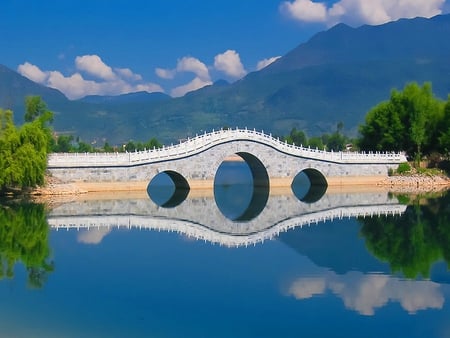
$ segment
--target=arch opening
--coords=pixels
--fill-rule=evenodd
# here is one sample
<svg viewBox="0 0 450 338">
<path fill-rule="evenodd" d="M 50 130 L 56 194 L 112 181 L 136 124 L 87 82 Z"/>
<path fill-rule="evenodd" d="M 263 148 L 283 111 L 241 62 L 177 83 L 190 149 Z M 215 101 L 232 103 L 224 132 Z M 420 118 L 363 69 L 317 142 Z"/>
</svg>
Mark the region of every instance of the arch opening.
<svg viewBox="0 0 450 338">
<path fill-rule="evenodd" d="M 214 182 L 214 196 L 216 204 L 223 215 L 232 221 L 241 222 L 249 221 L 259 215 L 266 206 L 269 194 L 269 177 L 266 169 L 261 161 L 253 155 L 245 152 L 238 152 L 230 159 L 225 159 L 219 167 L 215 175 Z"/>
<path fill-rule="evenodd" d="M 300 201 L 311 204 L 316 202 L 320 200 L 326 192 L 328 187 L 328 184 L 324 175 L 320 171 L 311 168 L 307 168 L 298 173 L 295 177 L 291 185 L 291 188 L 294 194 Z"/>
<path fill-rule="evenodd" d="M 159 206 L 166 208 L 172 208 L 177 206 L 183 202 L 188 196 L 190 189 L 188 182 L 182 175 L 174 171 L 168 170 L 159 173 L 150 181 L 147 187 L 147 193 L 152 201 Z"/>
</svg>

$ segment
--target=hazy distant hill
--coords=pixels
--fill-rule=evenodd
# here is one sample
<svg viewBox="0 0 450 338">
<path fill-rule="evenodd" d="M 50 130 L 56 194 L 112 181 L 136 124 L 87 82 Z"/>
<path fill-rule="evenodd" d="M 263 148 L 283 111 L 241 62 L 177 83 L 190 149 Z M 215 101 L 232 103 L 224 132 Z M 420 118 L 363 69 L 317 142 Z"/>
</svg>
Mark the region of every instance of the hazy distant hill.
<svg viewBox="0 0 450 338">
<path fill-rule="evenodd" d="M 260 71 L 251 73 L 244 78 L 232 84 L 220 81 L 179 98 L 170 98 L 163 94 L 136 93 L 112 97 L 91 96 L 77 101 L 70 101 L 57 91 L 37 85 L 4 67 L 0 68 L 0 106 L 4 107 L 28 93 L 42 95 L 48 104 L 56 113 L 55 126 L 57 130 L 70 131 L 89 141 L 95 138 L 106 138 L 112 143 L 124 142 L 130 139 L 145 140 L 154 137 L 167 142 L 223 126 L 256 128 L 279 135 L 286 135 L 294 126 L 305 130 L 309 136 L 334 131 L 338 122 L 343 122 L 346 133 L 356 134 L 358 124 L 362 123 L 366 112 L 377 103 L 388 98 L 392 88 L 401 89 L 408 82 L 415 81 L 420 82 L 431 81 L 436 94 L 445 100 L 450 90 L 450 15 L 442 15 L 429 19 L 419 18 L 394 22 L 378 26 L 363 26 L 355 29 L 342 24 L 315 35 L 307 42 L 300 45 L 271 65 Z"/>
<path fill-rule="evenodd" d="M 153 93 L 143 92 L 136 92 L 115 96 L 110 96 L 90 95 L 83 98 L 78 101 L 86 103 L 105 104 L 113 104 L 136 103 L 146 103 L 167 100 L 171 98 L 169 95 L 162 93 L 157 92 Z"/>
</svg>

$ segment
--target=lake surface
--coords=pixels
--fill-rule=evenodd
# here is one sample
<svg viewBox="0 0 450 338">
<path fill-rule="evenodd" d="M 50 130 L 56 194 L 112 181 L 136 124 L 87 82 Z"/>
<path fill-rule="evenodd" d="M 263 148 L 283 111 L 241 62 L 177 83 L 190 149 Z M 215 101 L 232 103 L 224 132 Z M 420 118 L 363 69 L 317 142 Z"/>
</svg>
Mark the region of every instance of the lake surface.
<svg viewBox="0 0 450 338">
<path fill-rule="evenodd" d="M 0 252 L 2 264 L 0 286 L 0 336 L 9 337 L 450 337 L 450 274 L 447 267 L 450 257 L 450 195 L 444 194 L 434 198 L 420 200 L 411 196 L 391 196 L 383 192 L 342 193 L 326 191 L 310 194 L 310 187 L 279 191 L 262 192 L 238 180 L 233 183 L 218 181 L 214 192 L 192 192 L 181 202 L 163 206 L 170 199 L 161 188 L 140 196 L 83 196 L 75 200 L 57 203 L 49 210 L 38 204 L 3 202 L 0 211 Z"/>
</svg>

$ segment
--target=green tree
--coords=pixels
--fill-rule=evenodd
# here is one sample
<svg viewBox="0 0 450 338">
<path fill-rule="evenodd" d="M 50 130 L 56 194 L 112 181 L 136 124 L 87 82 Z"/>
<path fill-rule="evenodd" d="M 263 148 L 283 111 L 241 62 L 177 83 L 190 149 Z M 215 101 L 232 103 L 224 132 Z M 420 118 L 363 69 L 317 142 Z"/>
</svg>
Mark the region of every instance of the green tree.
<svg viewBox="0 0 450 338">
<path fill-rule="evenodd" d="M 27 118 L 29 121 L 25 123 L 18 129 L 14 124 L 12 111 L 8 110 L 5 111 L 0 109 L 0 193 L 13 189 L 19 188 L 22 189 L 43 183 L 47 162 L 47 154 L 50 148 L 52 136 L 50 125 L 53 116 L 52 113 L 46 110 L 42 110 L 37 114 L 29 114 Z M 43 102 L 38 99 L 32 103 Z"/>
<path fill-rule="evenodd" d="M 314 149 L 316 148 L 321 150 L 324 149 L 324 144 L 322 138 L 318 136 L 313 137 L 309 138 L 308 142 L 308 146 Z"/>
<path fill-rule="evenodd" d="M 60 135 L 56 138 L 56 142 L 53 144 L 52 151 L 55 152 L 73 152 L 74 150 L 72 143 L 74 139 L 73 135 Z"/>
<path fill-rule="evenodd" d="M 88 143 L 82 141 L 78 141 L 78 143 L 77 152 L 86 153 L 94 152 L 94 149 L 92 145 Z"/>
<path fill-rule="evenodd" d="M 14 278 L 14 268 L 17 263 L 22 262 L 25 266 L 28 272 L 28 286 L 35 288 L 42 287 L 49 273 L 53 272 L 54 266 L 50 258 L 51 252 L 49 245 L 49 226 L 46 219 L 45 207 L 41 204 L 27 203 L 9 203 L 4 207 L 0 206 L 0 280 L 6 277 L 9 278 Z"/>
<path fill-rule="evenodd" d="M 449 95 L 443 111 L 442 123 L 439 124 L 438 135 L 438 139 L 440 148 L 439 150 L 447 155 L 450 153 L 450 95 Z"/>
<path fill-rule="evenodd" d="M 126 144 L 125 149 L 128 152 L 132 152 L 136 150 L 137 150 L 136 144 L 131 140 Z"/>
<path fill-rule="evenodd" d="M 415 146 L 415 155 L 418 162 L 420 162 L 422 154 L 422 147 L 427 147 L 436 129 L 436 121 L 438 121 L 440 117 L 441 104 L 433 95 L 431 85 L 430 83 L 425 83 L 421 88 L 415 83 L 406 86 L 403 93 L 404 106 L 407 107 L 411 124 L 410 132 L 411 140 Z"/>
<path fill-rule="evenodd" d="M 114 152 L 114 148 L 106 141 L 104 144 L 103 149 L 104 152 Z"/>
<path fill-rule="evenodd" d="M 154 148 L 161 148 L 162 146 L 162 145 L 156 138 L 152 138 L 145 143 L 145 148 L 149 150 L 153 149 Z"/>
<path fill-rule="evenodd" d="M 51 114 L 51 113 L 47 108 L 47 106 L 40 96 L 27 96 L 25 100 L 25 112 L 24 119 L 26 122 L 30 122 L 34 120 L 40 116 L 47 115 Z"/>
<path fill-rule="evenodd" d="M 382 102 L 370 110 L 366 116 L 365 120 L 365 124 L 360 126 L 359 130 L 361 137 L 358 142 L 359 147 L 363 150 L 368 151 L 398 151 L 402 150 L 403 144 L 404 125 L 402 124 L 399 113 L 393 106 L 392 102 Z M 394 92 L 391 96 L 397 95 Z"/>
<path fill-rule="evenodd" d="M 298 146 L 302 145 L 303 146 L 307 146 L 308 142 L 306 134 L 303 131 L 299 130 L 298 130 L 294 127 L 291 131 L 289 135 L 285 137 L 285 141 L 290 144 L 294 144 Z"/>
<path fill-rule="evenodd" d="M 435 97 L 432 92 L 432 88 L 430 83 L 426 83 L 421 87 L 416 83 L 411 83 L 406 85 L 402 91 L 392 90 L 390 100 L 381 103 L 370 110 L 366 116 L 365 123 L 359 127 L 360 137 L 358 143 L 361 150 L 384 151 L 404 151 L 420 160 L 423 152 L 431 153 L 436 148 L 438 137 L 438 126 L 442 118 L 442 102 Z"/>
</svg>

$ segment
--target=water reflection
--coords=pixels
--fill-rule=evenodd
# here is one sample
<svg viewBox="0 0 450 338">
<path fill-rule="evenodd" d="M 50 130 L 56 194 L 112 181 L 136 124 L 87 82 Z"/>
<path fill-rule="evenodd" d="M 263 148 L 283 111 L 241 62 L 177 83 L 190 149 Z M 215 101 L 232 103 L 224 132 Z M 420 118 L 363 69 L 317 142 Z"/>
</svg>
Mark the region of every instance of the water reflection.
<svg viewBox="0 0 450 338">
<path fill-rule="evenodd" d="M 26 202 L 21 203 L 4 201 L 0 205 L 0 279 L 14 277 L 14 271 L 17 264 L 22 263 L 26 268 L 28 276 L 28 287 L 39 288 L 43 286 L 47 278 L 47 275 L 52 272 L 54 268 L 49 245 L 49 226 L 46 217 L 46 212 L 43 205 Z"/>
<path fill-rule="evenodd" d="M 314 203 L 320 200 L 327 191 L 327 184 L 325 180 L 321 174 L 312 169 L 302 171 L 296 175 L 291 185 L 291 188 L 295 196 L 301 201 L 307 203 Z"/>
<path fill-rule="evenodd" d="M 361 233 L 366 240 L 367 249 L 381 260 L 389 263 L 393 273 L 400 273 L 409 278 L 423 277 L 429 278 L 432 266 L 436 261 L 443 260 L 450 263 L 450 215 L 448 207 L 450 200 L 450 195 L 446 194 L 442 199 L 430 199 L 425 203 L 420 204 L 419 198 L 413 201 L 401 218 L 381 217 L 365 219 L 359 219 L 361 226 Z"/>
<path fill-rule="evenodd" d="M 263 210 L 255 217 L 245 222 L 232 220 L 224 215 L 217 205 L 214 196 L 194 197 L 188 198 L 175 208 L 161 208 L 148 199 L 144 198 L 136 200 L 125 199 L 119 200 L 95 200 L 75 202 L 62 205 L 52 210 L 49 216 L 49 223 L 55 227 L 85 229 L 101 227 L 118 227 L 162 230 L 179 232 L 191 237 L 231 247 L 246 246 L 264 242 L 265 240 L 277 238 L 279 234 L 294 228 L 298 228 L 336 219 L 383 214 L 400 214 L 405 211 L 406 206 L 399 204 L 397 200 L 391 198 L 385 193 L 331 194 L 326 194 L 318 202 L 311 204 L 301 203 L 293 194 L 284 194 L 278 195 L 270 194 Z"/>
<path fill-rule="evenodd" d="M 171 171 L 166 171 L 158 174 L 151 180 L 147 188 L 147 194 L 153 202 L 159 206 L 166 208 L 172 208 L 177 206 L 183 202 L 187 197 L 190 189 L 186 180 L 178 173 Z"/>
<path fill-rule="evenodd" d="M 251 221 L 235 222 L 224 216 L 217 206 L 212 191 L 205 195 L 190 196 L 175 208 L 162 208 L 145 196 L 115 196 L 111 198 L 78 195 L 77 200 L 55 204 L 48 213 L 48 222 L 53 230 L 50 235 L 59 267 L 42 291 L 30 293 L 8 287 L 14 283 L 0 283 L 1 306 L 0 313 L 9 327 L 1 330 L 8 336 L 34 336 L 23 330 L 23 322 L 27 321 L 27 327 L 41 328 L 41 337 L 62 336 L 93 336 L 100 337 L 123 336 L 156 336 L 289 337 L 308 336 L 327 337 L 335 335 L 365 337 L 394 336 L 423 337 L 445 337 L 450 328 L 448 324 L 450 288 L 450 275 L 447 268 L 450 239 L 447 235 L 449 213 L 447 196 L 441 199 L 422 201 L 411 199 L 408 207 L 399 203 L 397 198 L 381 192 L 337 193 L 329 190 L 315 203 L 303 203 L 290 190 L 281 192 L 271 191 L 264 210 Z M 398 254 L 401 249 L 412 255 L 412 263 Z M 27 212 L 17 212 L 7 220 L 24 218 Z M 424 264 L 414 256 L 414 251 L 426 258 Z M 34 237 L 42 239 L 48 237 L 48 230 Z M 14 233 L 15 240 L 24 242 L 18 233 Z M 28 218 L 27 224 L 42 223 Z M 210 243 L 239 248 L 227 249 Z M 23 258 L 28 267 L 32 260 Z M 186 240 L 188 236 L 202 241 Z M 47 240 L 39 244 L 48 247 Z M 9 236 L 2 233 L 2 241 Z"/>
<path fill-rule="evenodd" d="M 364 274 L 360 272 L 354 271 L 349 272 L 343 275 L 339 275 L 331 271 L 325 271 L 322 275 L 314 277 L 301 277 L 294 280 L 288 287 L 287 294 L 299 299 L 306 299 L 315 296 L 324 295 L 328 291 L 341 298 L 347 308 L 356 311 L 361 314 L 371 316 L 375 314 L 375 310 L 384 306 L 389 302 L 398 302 L 404 310 L 411 314 L 421 310 L 434 309 L 442 309 L 444 302 L 444 295 L 439 284 L 431 281 L 418 281 L 406 280 L 386 275 L 378 274 Z"/>
<path fill-rule="evenodd" d="M 245 157 L 242 161 L 224 161 L 219 167 L 216 174 L 214 182 L 214 196 L 217 206 L 224 216 L 229 219 L 236 222 L 244 222 L 252 220 L 260 214 L 266 206 L 269 195 L 269 182 L 266 170 L 260 162 L 250 154 L 240 154 Z"/>
</svg>

